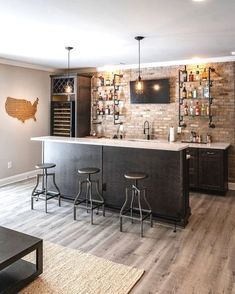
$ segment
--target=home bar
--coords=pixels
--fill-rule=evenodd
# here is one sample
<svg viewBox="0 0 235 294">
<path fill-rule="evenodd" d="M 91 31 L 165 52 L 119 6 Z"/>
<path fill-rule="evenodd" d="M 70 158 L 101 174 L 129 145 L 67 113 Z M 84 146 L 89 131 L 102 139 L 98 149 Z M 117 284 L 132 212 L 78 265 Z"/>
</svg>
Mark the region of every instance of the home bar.
<svg viewBox="0 0 235 294">
<path fill-rule="evenodd" d="M 235 41 L 235 0 L 168 0 L 84 1 L 80 0 L 16 1 L 8 0 L 0 4 L 1 39 L 0 60 L 0 167 L 0 294 L 114 294 L 235 294 L 235 234 Z"/>
</svg>

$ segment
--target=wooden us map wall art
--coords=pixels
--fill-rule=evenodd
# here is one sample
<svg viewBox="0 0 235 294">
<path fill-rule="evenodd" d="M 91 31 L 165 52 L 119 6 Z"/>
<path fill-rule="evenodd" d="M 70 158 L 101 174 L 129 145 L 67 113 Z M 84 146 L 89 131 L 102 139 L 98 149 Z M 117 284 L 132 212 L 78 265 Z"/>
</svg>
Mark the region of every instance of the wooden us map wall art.
<svg viewBox="0 0 235 294">
<path fill-rule="evenodd" d="M 5 104 L 5 108 L 8 115 L 12 117 L 16 118 L 24 123 L 25 121 L 26 120 L 32 118 L 36 121 L 36 119 L 35 115 L 37 111 L 37 107 L 39 99 L 37 98 L 33 103 L 33 105 L 31 102 L 24 99 L 18 99 L 10 97 L 7 97 Z"/>
</svg>

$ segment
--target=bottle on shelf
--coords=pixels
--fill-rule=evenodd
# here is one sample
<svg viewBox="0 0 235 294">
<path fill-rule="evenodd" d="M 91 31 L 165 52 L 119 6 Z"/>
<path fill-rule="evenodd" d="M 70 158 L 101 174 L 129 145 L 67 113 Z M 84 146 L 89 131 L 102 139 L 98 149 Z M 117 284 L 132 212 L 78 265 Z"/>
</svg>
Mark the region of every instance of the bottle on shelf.
<svg viewBox="0 0 235 294">
<path fill-rule="evenodd" d="M 195 110 L 195 114 L 196 116 L 200 116 L 200 106 L 198 100 L 196 103 Z"/>
<path fill-rule="evenodd" d="M 105 109 L 105 115 L 109 115 L 110 113 L 110 109 L 108 105 L 107 105 Z"/>
<path fill-rule="evenodd" d="M 210 115 L 210 111 L 209 104 L 207 104 L 206 109 L 206 115 L 209 116 Z"/>
<path fill-rule="evenodd" d="M 187 70 L 185 65 L 184 71 L 183 69 L 182 74 L 183 82 L 187 82 L 188 78 L 188 75 Z"/>
<path fill-rule="evenodd" d="M 200 81 L 200 74 L 199 65 L 197 65 L 197 68 L 195 72 L 195 79 L 196 81 Z"/>
<path fill-rule="evenodd" d="M 206 108 L 204 103 L 202 103 L 201 108 L 201 116 L 205 116 L 206 114 Z"/>
<path fill-rule="evenodd" d="M 101 75 L 99 78 L 100 80 L 100 85 L 101 87 L 104 86 L 104 79 Z"/>
<path fill-rule="evenodd" d="M 198 96 L 199 98 L 203 98 L 203 89 L 201 81 L 200 81 L 197 91 L 198 92 Z"/>
<path fill-rule="evenodd" d="M 194 86 L 192 95 L 194 99 L 197 99 L 198 97 L 197 88 L 195 87 Z"/>
<path fill-rule="evenodd" d="M 188 116 L 189 113 L 188 108 L 187 101 L 184 105 L 184 116 Z"/>
<path fill-rule="evenodd" d="M 203 97 L 205 98 L 209 98 L 209 85 L 205 85 L 203 88 Z"/>
<path fill-rule="evenodd" d="M 204 80 L 204 81 L 208 79 L 208 73 L 206 68 L 204 68 L 204 70 L 202 74 L 202 80 Z"/>
<path fill-rule="evenodd" d="M 111 101 L 113 100 L 113 95 L 112 90 L 110 90 L 108 100 Z"/>
<path fill-rule="evenodd" d="M 192 71 L 190 71 L 189 77 L 189 81 L 192 82 L 194 81 L 194 76 Z"/>
<path fill-rule="evenodd" d="M 194 108 L 193 101 L 191 101 L 189 110 L 190 116 L 194 116 Z"/>
<path fill-rule="evenodd" d="M 192 87 L 191 84 L 188 91 L 188 95 L 187 95 L 189 99 L 192 99 L 193 97 Z"/>
<path fill-rule="evenodd" d="M 184 86 L 182 92 L 182 97 L 183 99 L 187 99 L 187 91 L 185 85 Z"/>
</svg>

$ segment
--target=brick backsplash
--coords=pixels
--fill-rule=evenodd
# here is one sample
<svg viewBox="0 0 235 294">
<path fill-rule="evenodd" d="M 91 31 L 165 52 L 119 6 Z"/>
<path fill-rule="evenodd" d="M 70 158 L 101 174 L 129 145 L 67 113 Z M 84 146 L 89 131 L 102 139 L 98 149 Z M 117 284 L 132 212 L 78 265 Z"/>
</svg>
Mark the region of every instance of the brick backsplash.
<svg viewBox="0 0 235 294">
<path fill-rule="evenodd" d="M 118 72 L 123 74 L 123 91 L 122 95 L 125 101 L 125 105 L 123 109 L 124 116 L 120 119 L 123 121 L 125 136 L 129 138 L 144 138 L 143 129 L 144 121 L 147 120 L 150 122 L 151 130 L 151 135 L 153 139 L 167 139 L 170 126 L 178 127 L 178 85 L 177 80 L 179 68 L 183 69 L 183 66 L 171 66 L 167 67 L 147 68 L 141 69 L 141 75 L 142 79 L 147 79 L 170 78 L 170 99 L 171 103 L 167 104 L 130 104 L 130 93 L 129 82 L 137 79 L 138 75 L 137 70 L 126 70 Z M 213 102 L 212 107 L 213 121 L 217 128 L 213 129 L 208 127 L 208 119 L 199 117 L 193 118 L 186 118 L 187 127 L 183 129 L 181 134 L 177 135 L 179 140 L 188 139 L 191 131 L 195 131 L 204 137 L 209 133 L 212 137 L 213 142 L 228 142 L 232 144 L 229 151 L 229 182 L 235 182 L 235 91 L 235 63 L 231 62 L 219 63 L 200 65 L 201 72 L 206 65 L 206 67 L 213 66 L 219 75 L 212 73 L 213 85 L 212 90 Z M 113 119 L 111 116 L 101 118 L 104 136 L 111 137 L 117 132 L 118 126 L 113 124 Z M 188 71 L 195 70 L 196 65 L 191 65 L 187 66 Z M 111 74 L 107 72 L 95 74 L 97 76 L 101 75 L 106 76 Z"/>
</svg>

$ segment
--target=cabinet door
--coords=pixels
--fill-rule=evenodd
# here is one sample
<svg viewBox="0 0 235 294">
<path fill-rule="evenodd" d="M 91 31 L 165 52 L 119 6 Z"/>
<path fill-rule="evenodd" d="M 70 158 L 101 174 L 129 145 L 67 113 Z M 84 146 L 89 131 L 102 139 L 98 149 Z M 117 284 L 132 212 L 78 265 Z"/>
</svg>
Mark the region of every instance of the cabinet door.
<svg viewBox="0 0 235 294">
<path fill-rule="evenodd" d="M 201 149 L 199 151 L 199 184 L 200 188 L 204 189 L 215 190 L 223 190 L 224 186 L 223 182 L 224 182 L 223 154 L 223 150 Z"/>
<path fill-rule="evenodd" d="M 190 188 L 197 188 L 198 186 L 198 148 L 188 148 L 187 150 L 187 154 L 190 155 L 189 164 L 189 184 Z"/>
</svg>

